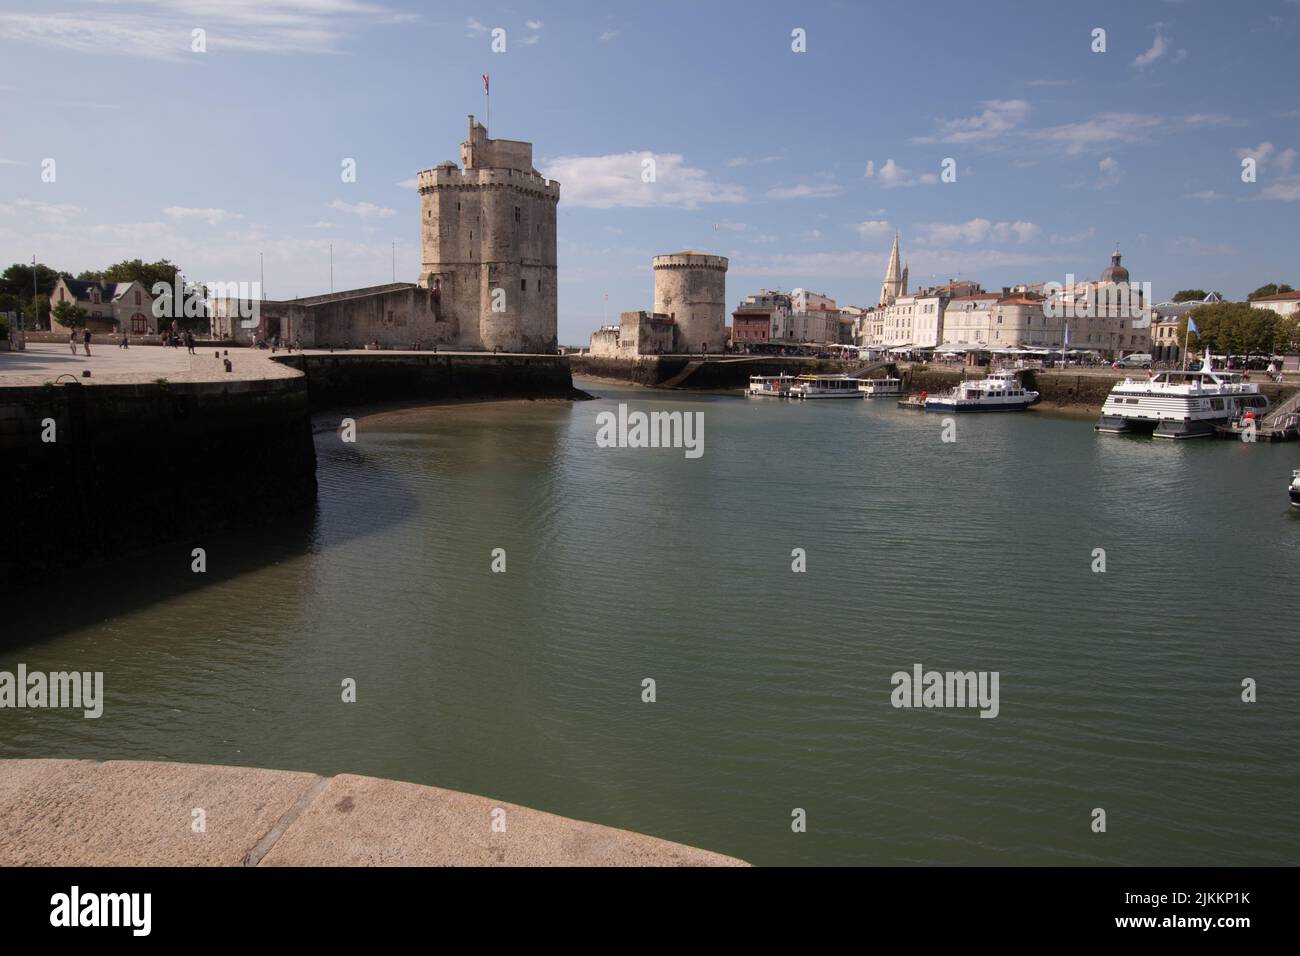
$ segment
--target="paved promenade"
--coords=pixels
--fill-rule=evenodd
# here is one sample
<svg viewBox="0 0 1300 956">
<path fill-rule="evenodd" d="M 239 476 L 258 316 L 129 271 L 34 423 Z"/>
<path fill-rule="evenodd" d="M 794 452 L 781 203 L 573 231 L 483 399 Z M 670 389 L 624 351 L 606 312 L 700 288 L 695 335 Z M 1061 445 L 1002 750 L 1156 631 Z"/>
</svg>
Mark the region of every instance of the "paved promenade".
<svg viewBox="0 0 1300 956">
<path fill-rule="evenodd" d="M 272 353 L 268 350 L 243 347 L 225 348 L 196 346 L 196 354 L 190 355 L 186 349 L 147 345 L 137 345 L 123 350 L 104 336 L 102 342 L 92 342 L 91 355 L 87 357 L 80 345 L 75 356 L 67 343 L 29 343 L 23 352 L 0 352 L 0 386 L 38 386 L 55 381 L 60 375 L 69 375 L 85 385 L 106 384 L 147 384 L 163 378 L 170 383 L 279 378 L 294 378 L 302 373 L 275 360 L 286 355 L 352 355 L 376 357 L 421 356 L 466 356 L 480 361 L 492 358 L 529 357 L 521 353 L 378 350 L 308 350 Z M 230 372 L 225 371 L 223 359 L 228 357 L 233 365 Z M 89 378 L 81 377 L 84 370 L 92 372 Z"/>
<path fill-rule="evenodd" d="M 348 774 L 327 778 L 308 773 L 219 766 L 131 761 L 47 760 L 0 760 L 0 866 L 365 866 L 745 866 L 741 860 L 623 830 L 578 821 L 482 797 L 432 787 Z M 202 831 L 195 828 L 202 810 Z"/>
</svg>

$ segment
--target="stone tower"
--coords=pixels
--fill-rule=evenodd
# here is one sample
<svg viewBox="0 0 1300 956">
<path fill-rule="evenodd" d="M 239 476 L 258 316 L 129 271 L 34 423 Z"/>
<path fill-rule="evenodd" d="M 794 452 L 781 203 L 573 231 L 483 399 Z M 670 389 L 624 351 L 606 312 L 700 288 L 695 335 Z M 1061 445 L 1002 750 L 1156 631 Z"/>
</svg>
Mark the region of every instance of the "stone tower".
<svg viewBox="0 0 1300 956">
<path fill-rule="evenodd" d="M 654 312 L 670 316 L 674 320 L 676 328 L 674 347 L 678 353 L 721 352 L 725 343 L 725 320 L 726 310 L 725 277 L 728 266 L 728 258 L 693 251 L 655 256 L 652 261 L 655 277 Z"/>
<path fill-rule="evenodd" d="M 879 305 L 890 305 L 907 292 L 907 270 L 900 265 L 899 239 L 896 233 L 887 270 L 881 289 Z"/>
<path fill-rule="evenodd" d="M 464 348 L 524 352 L 554 352 L 557 346 L 556 213 L 561 184 L 546 180 L 532 165 L 532 143 L 489 139 L 486 128 L 469 116 L 469 139 L 461 145 L 461 169 L 451 160 L 418 174 L 417 184 L 421 199 L 422 262 L 418 285 L 431 291 L 438 320 L 453 323 L 450 338 Z"/>
</svg>

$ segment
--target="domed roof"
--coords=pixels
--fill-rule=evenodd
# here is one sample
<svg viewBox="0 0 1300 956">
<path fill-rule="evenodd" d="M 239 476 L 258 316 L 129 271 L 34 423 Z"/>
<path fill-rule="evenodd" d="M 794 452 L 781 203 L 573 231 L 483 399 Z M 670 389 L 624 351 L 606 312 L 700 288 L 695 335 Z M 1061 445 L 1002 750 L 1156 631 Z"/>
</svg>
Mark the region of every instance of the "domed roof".
<svg viewBox="0 0 1300 956">
<path fill-rule="evenodd" d="M 1111 265 L 1102 272 L 1099 282 L 1106 283 L 1129 283 L 1129 270 L 1120 264 L 1121 255 L 1117 247 L 1111 258 Z"/>
</svg>

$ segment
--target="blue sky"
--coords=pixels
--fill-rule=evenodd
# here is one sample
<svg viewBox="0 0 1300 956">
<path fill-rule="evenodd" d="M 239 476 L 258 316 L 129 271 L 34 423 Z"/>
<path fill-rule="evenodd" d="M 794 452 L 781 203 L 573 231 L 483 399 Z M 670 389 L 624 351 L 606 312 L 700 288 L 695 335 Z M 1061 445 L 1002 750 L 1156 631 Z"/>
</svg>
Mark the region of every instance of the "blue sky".
<svg viewBox="0 0 1300 956">
<path fill-rule="evenodd" d="M 256 281 L 263 252 L 269 297 L 327 292 L 331 242 L 336 290 L 391 281 L 395 241 L 397 279 L 414 281 L 418 264 L 417 171 L 457 157 L 468 114 L 485 115 L 481 73 L 492 75 L 491 135 L 534 142 L 536 166 L 560 182 L 560 340 L 577 345 L 608 316 L 652 305 L 651 255 L 690 247 L 729 256 L 728 300 L 763 287 L 815 289 L 848 304 L 874 305 L 895 228 L 916 285 L 961 275 L 990 287 L 1098 274 L 1118 240 L 1135 281 L 1151 281 L 1158 299 L 1186 286 L 1219 289 L 1236 298 L 1268 280 L 1300 284 L 1296 219 L 1300 208 L 1300 3 L 1295 0 L 1074 2 L 723 2 L 442 4 L 370 0 L 0 0 L 0 262 L 39 260 L 74 273 L 127 257 L 172 258 L 194 279 Z M 1257 182 L 1241 182 L 1243 156 L 1257 159 Z M 641 158 L 656 158 L 656 182 L 641 183 Z M 937 181 L 945 158 L 955 159 L 956 182 Z M 341 162 L 356 159 L 357 182 L 341 182 Z M 190 51 L 194 28 L 206 30 L 206 53 Z M 506 30 L 506 52 L 492 53 L 492 29 Z M 1093 29 L 1106 30 L 1106 52 L 1091 52 Z M 806 53 L 792 51 L 794 29 L 806 30 Z M 56 160 L 54 183 L 40 178 L 46 158 Z"/>
</svg>

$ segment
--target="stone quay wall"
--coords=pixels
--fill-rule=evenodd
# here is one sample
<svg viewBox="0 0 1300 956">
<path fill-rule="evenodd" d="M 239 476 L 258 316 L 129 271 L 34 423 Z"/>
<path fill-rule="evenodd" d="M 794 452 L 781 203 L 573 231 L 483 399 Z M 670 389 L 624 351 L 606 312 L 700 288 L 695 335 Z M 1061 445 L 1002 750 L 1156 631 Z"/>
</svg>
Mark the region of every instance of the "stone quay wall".
<svg viewBox="0 0 1300 956">
<path fill-rule="evenodd" d="M 580 399 L 590 397 L 573 387 L 568 356 L 547 355 L 412 353 L 371 352 L 339 354 L 301 353 L 278 356 L 278 362 L 306 373 L 311 410 L 315 412 L 392 402 L 474 400 L 520 398 Z"/>
<path fill-rule="evenodd" d="M 315 464 L 306 379 L 294 377 L 208 382 L 30 385 L 0 387 L 0 459 L 5 462 L 7 483 L 13 492 L 0 541 L 0 589 L 73 580 L 79 565 L 110 560 L 131 551 L 196 537 L 214 530 L 259 524 L 277 515 L 311 505 L 316 493 Z"/>
</svg>

